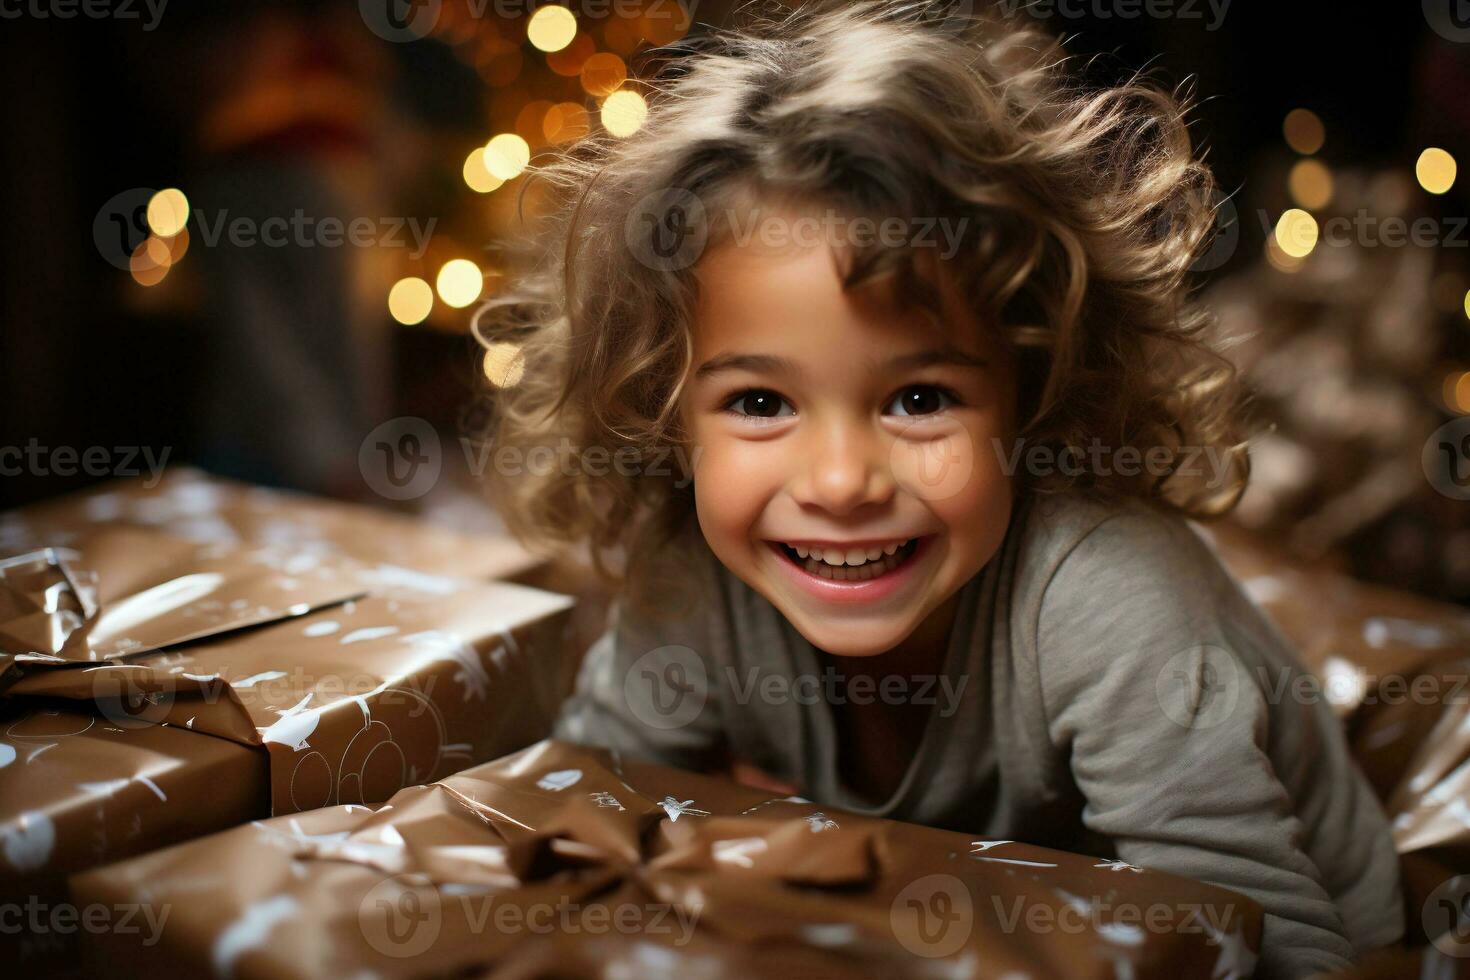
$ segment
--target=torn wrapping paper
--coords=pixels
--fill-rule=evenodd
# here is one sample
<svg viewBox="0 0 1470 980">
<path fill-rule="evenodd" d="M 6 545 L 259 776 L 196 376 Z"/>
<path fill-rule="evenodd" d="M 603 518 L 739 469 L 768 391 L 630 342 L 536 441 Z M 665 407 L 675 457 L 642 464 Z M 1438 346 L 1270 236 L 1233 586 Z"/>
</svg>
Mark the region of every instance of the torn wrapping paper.
<svg viewBox="0 0 1470 980">
<path fill-rule="evenodd" d="M 232 978 L 631 976 L 744 977 L 754 975 L 969 977 L 1020 976 L 1218 978 L 1249 976 L 1262 927 L 1260 907 L 1233 892 L 1105 860 L 849 814 L 710 777 L 619 760 L 603 751 L 549 740 L 427 786 L 404 789 L 379 809 L 348 805 L 263 821 L 74 877 L 78 902 L 141 904 L 169 917 L 153 944 L 116 932 L 88 937 L 97 962 L 120 976 L 201 975 Z"/>
<path fill-rule="evenodd" d="M 432 525 L 382 509 L 333 501 L 292 492 L 256 487 L 212 476 L 189 467 L 172 467 L 151 487 L 145 478 L 120 479 L 84 491 L 0 515 L 0 557 L 37 549 L 72 545 L 74 538 L 100 526 L 130 526 L 161 531 L 196 543 L 234 548 L 286 548 L 315 559 L 346 558 L 368 566 L 385 565 L 445 576 L 479 579 L 523 579 L 545 564 L 506 535 L 468 534 Z"/>
</svg>

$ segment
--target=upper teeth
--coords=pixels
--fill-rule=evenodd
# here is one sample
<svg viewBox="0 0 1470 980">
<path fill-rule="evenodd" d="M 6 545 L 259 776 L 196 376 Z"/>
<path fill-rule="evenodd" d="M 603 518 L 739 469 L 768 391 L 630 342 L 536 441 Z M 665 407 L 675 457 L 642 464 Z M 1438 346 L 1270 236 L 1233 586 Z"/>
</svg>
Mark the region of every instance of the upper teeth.
<svg viewBox="0 0 1470 980">
<path fill-rule="evenodd" d="M 866 548 L 836 548 L 824 549 L 815 547 L 809 548 L 799 545 L 790 545 L 801 557 L 821 561 L 832 566 L 855 565 L 893 555 L 897 550 L 907 544 L 909 539 L 890 542 L 885 545 Z"/>
</svg>

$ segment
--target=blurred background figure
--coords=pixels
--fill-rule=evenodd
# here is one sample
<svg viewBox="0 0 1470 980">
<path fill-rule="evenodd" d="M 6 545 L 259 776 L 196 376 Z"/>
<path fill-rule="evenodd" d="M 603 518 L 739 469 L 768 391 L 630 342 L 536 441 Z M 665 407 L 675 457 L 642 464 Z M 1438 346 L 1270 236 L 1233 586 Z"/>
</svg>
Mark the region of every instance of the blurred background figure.
<svg viewBox="0 0 1470 980">
<path fill-rule="evenodd" d="M 349 7 L 233 6 L 206 25 L 175 64 L 175 74 L 194 81 L 183 94 L 198 162 L 192 186 L 201 215 L 215 212 L 219 244 L 199 251 L 212 331 L 199 404 L 199 461 L 220 475 L 338 495 L 353 494 L 361 485 L 355 456 L 362 437 L 385 417 L 391 404 L 390 332 L 375 285 L 388 274 L 378 249 L 327 246 L 322 220 L 387 215 L 392 210 L 378 143 L 389 133 L 386 102 L 394 64 Z M 249 237 L 231 240 L 226 215 L 262 228 L 274 217 L 284 245 L 263 248 Z"/>
</svg>

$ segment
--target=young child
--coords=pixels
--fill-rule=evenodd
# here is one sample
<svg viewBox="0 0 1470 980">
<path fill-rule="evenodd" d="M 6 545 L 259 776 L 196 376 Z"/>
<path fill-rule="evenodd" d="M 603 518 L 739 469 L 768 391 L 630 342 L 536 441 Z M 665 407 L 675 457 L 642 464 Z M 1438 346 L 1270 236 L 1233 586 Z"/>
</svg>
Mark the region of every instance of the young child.
<svg viewBox="0 0 1470 980">
<path fill-rule="evenodd" d="M 1187 302 L 1187 275 L 1210 235 L 1212 177 L 1193 152 L 1179 103 L 1142 83 L 1089 92 L 1071 74 L 1058 44 L 1019 17 L 946 15 L 944 4 L 843 1 L 748 20 L 744 28 L 672 53 L 653 83 L 647 122 L 630 139 L 590 138 L 542 171 L 555 193 L 538 264 L 479 318 L 481 340 L 520 361 L 520 379 L 498 391 L 493 435 L 498 461 L 492 490 L 509 523 L 524 539 L 588 547 L 601 570 L 621 554 L 624 588 L 557 724 L 556 736 L 690 769 L 752 768 L 815 801 L 863 813 L 1090 853 L 1235 889 L 1266 908 L 1261 973 L 1293 977 L 1338 968 L 1403 933 L 1396 857 L 1385 820 L 1326 705 L 1283 696 L 1302 667 L 1184 519 L 1227 511 L 1242 490 L 1247 462 L 1233 434 L 1233 373 L 1197 339 L 1206 315 Z M 532 466 L 539 450 L 574 453 L 558 465 Z"/>
</svg>

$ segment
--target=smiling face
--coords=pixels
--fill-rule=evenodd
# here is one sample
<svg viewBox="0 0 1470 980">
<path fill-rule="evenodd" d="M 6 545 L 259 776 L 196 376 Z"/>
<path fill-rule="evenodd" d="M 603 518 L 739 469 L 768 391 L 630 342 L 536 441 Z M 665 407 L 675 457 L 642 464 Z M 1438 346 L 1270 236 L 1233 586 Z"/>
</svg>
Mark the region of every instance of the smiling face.
<svg viewBox="0 0 1470 980">
<path fill-rule="evenodd" d="M 697 266 L 700 292 L 693 335 L 693 370 L 679 407 L 691 440 L 697 517 L 705 538 L 722 564 L 769 601 L 817 648 L 838 656 L 869 656 L 885 653 L 918 634 L 940 643 L 955 593 L 995 555 L 1007 528 L 1014 495 L 992 440 L 1010 440 L 1014 429 L 1015 377 L 1012 358 L 950 297 L 942 326 L 921 310 L 900 308 L 880 284 L 844 292 L 836 253 L 825 245 L 773 249 L 748 245 L 713 248 Z"/>
</svg>

